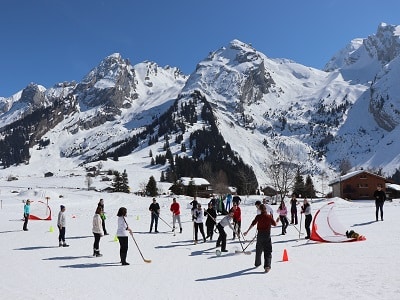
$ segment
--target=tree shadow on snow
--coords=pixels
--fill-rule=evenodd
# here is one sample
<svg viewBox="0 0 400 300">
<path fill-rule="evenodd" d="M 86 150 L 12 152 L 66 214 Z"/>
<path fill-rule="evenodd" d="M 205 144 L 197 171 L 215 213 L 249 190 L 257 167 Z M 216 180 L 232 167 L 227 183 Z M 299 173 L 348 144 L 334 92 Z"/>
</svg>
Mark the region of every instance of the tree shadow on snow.
<svg viewBox="0 0 400 300">
<path fill-rule="evenodd" d="M 231 273 L 220 275 L 212 277 L 196 279 L 195 281 L 203 281 L 218 280 L 231 278 L 245 275 L 264 274 L 266 273 L 264 271 L 261 267 L 260 271 L 252 271 L 257 269 L 255 268 L 257 267 L 250 267 L 252 268 L 248 268 Z"/>
</svg>

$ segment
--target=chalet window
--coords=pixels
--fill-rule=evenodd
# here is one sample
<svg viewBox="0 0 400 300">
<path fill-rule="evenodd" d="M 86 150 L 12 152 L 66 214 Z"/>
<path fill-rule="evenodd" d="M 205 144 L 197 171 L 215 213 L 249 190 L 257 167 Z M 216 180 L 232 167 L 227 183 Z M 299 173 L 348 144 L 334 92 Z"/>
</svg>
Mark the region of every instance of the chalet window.
<svg viewBox="0 0 400 300">
<path fill-rule="evenodd" d="M 363 179 L 367 179 L 367 175 L 365 174 L 360 174 L 360 177 L 358 178 Z"/>
<path fill-rule="evenodd" d="M 368 183 L 361 183 L 363 184 L 358 184 L 358 188 L 368 188 Z"/>
</svg>

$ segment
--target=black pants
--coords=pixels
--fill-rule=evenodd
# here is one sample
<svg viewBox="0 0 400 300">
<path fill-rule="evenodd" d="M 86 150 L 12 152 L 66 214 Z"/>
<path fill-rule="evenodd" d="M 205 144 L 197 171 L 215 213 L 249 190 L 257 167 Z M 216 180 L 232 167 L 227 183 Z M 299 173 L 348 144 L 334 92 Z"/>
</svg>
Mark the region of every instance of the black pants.
<svg viewBox="0 0 400 300">
<path fill-rule="evenodd" d="M 207 237 L 210 237 L 210 240 L 212 240 L 214 231 L 215 222 L 212 220 L 209 221 L 208 218 L 206 222 L 206 227 Z"/>
<path fill-rule="evenodd" d="M 27 230 L 27 226 L 29 218 L 29 214 L 24 214 L 24 219 L 23 230 Z"/>
<path fill-rule="evenodd" d="M 286 216 L 279 216 L 280 220 L 282 224 L 282 235 L 285 234 L 286 234 L 286 230 L 289 224 L 289 222 Z"/>
<path fill-rule="evenodd" d="M 126 236 L 119 236 L 118 238 L 120 245 L 120 255 L 121 263 L 126 263 L 126 260 L 128 248 L 128 237 Z"/>
<path fill-rule="evenodd" d="M 59 235 L 58 239 L 60 243 L 61 241 L 65 243 L 65 233 L 66 229 L 65 227 L 61 227 L 61 229 L 59 226 Z"/>
<path fill-rule="evenodd" d="M 233 238 L 235 238 L 236 234 L 236 232 L 239 236 L 237 237 L 240 239 L 241 222 L 242 221 L 234 221 L 234 229 L 235 229 L 233 233 Z"/>
<path fill-rule="evenodd" d="M 312 215 L 310 213 L 309 215 L 305 215 L 305 227 L 307 235 L 306 238 L 310 238 L 310 227 L 312 219 Z"/>
<path fill-rule="evenodd" d="M 297 209 L 295 208 L 296 209 L 291 209 L 291 223 L 297 225 L 298 223 Z"/>
<path fill-rule="evenodd" d="M 376 221 L 378 221 L 378 217 L 379 211 L 380 210 L 381 221 L 382 219 L 383 221 L 383 209 L 384 201 L 375 201 L 376 207 Z"/>
<path fill-rule="evenodd" d="M 153 226 L 153 222 L 155 226 L 155 231 L 158 231 L 157 226 L 158 228 L 158 214 L 157 214 L 153 212 L 151 215 L 151 219 L 150 230 L 151 233 Z"/>
<path fill-rule="evenodd" d="M 258 231 L 257 238 L 256 246 L 255 265 L 257 267 L 261 265 L 261 256 L 263 252 L 264 254 L 264 268 L 269 268 L 271 267 L 272 251 L 272 244 L 270 236 L 270 232 L 264 231 Z"/>
<path fill-rule="evenodd" d="M 99 244 L 101 236 L 99 233 L 93 233 L 94 235 L 94 242 L 93 247 L 94 251 L 99 251 Z"/>
<path fill-rule="evenodd" d="M 197 243 L 198 237 L 198 232 L 200 229 L 200 232 L 202 235 L 204 242 L 206 238 L 205 239 L 204 228 L 203 223 L 198 223 L 194 222 L 195 236 L 195 240 Z"/>
<path fill-rule="evenodd" d="M 105 235 L 107 235 L 107 231 L 105 225 L 105 219 L 102 219 L 102 227 Z"/>
<path fill-rule="evenodd" d="M 221 250 L 226 250 L 226 240 L 227 236 L 225 230 L 224 232 L 224 227 L 218 223 L 217 228 L 219 232 L 219 236 L 217 240 L 217 246 L 220 245 L 221 245 Z"/>
</svg>

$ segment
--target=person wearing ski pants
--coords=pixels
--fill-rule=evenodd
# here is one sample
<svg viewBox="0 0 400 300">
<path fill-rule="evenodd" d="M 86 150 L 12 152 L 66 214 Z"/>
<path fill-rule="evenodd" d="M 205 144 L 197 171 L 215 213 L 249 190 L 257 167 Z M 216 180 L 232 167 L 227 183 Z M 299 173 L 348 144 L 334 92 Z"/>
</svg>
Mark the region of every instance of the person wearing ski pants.
<svg viewBox="0 0 400 300">
<path fill-rule="evenodd" d="M 231 223 L 233 216 L 234 213 L 232 209 L 228 212 L 230 213 L 224 217 L 217 225 L 218 233 L 219 231 L 219 236 L 217 240 L 216 247 L 220 247 L 221 245 L 221 252 L 228 252 L 228 250 L 226 250 L 226 243 L 227 235 L 224 229 L 224 227 L 229 226 L 234 232 L 234 229 Z"/>
<path fill-rule="evenodd" d="M 258 214 L 252 222 L 248 229 L 244 234 L 246 236 L 249 231 L 257 224 L 257 232 L 258 230 L 257 237 L 256 248 L 255 263 L 255 267 L 261 266 L 261 256 L 264 251 L 264 268 L 265 272 L 269 272 L 271 268 L 272 252 L 272 245 L 270 233 L 271 229 L 271 226 L 276 226 L 276 223 L 272 215 L 267 213 L 265 205 L 261 204 L 260 206 L 261 214 Z"/>
</svg>

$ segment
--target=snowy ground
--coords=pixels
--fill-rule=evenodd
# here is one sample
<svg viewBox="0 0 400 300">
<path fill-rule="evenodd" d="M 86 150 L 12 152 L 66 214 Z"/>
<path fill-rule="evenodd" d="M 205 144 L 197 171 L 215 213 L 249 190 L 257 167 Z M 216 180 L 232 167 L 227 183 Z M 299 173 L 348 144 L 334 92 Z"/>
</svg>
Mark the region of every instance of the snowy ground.
<svg viewBox="0 0 400 300">
<path fill-rule="evenodd" d="M 0 226 L 1 299 L 236 299 L 329 299 L 400 299 L 399 275 L 400 261 L 397 256 L 400 249 L 399 221 L 400 205 L 398 200 L 385 203 L 385 222 L 374 222 L 374 202 L 348 202 L 336 198 L 336 213 L 340 218 L 343 226 L 366 236 L 367 241 L 347 243 L 318 243 L 302 239 L 298 240 L 299 234 L 295 228 L 289 226 L 287 235 L 280 236 L 281 226 L 272 229 L 273 252 L 272 270 L 266 275 L 261 268 L 254 268 L 254 255 L 234 254 L 235 250 L 241 249 L 239 242 L 231 240 L 232 234 L 228 232 L 228 253 L 220 257 L 215 254 L 215 240 L 194 245 L 189 203 L 192 199 L 182 197 L 178 198 L 182 211 L 183 233 L 173 236 L 169 227 L 160 220 L 158 234 L 148 234 L 150 218 L 148 208 L 152 199 L 125 194 L 109 194 L 70 188 L 66 178 L 57 183 L 55 179 L 38 182 L 31 177 L 13 182 L 2 181 L 1 193 Z M 128 207 L 128 220 L 145 259 L 151 259 L 152 263 L 144 263 L 132 239 L 129 245 L 128 258 L 129 266 L 121 266 L 119 262 L 119 244 L 114 239 L 116 228 L 116 212 L 120 206 Z M 37 200 L 44 195 L 51 197 L 49 203 L 53 211 L 53 221 L 29 221 L 27 233 L 22 230 L 23 199 Z M 107 228 L 110 234 L 101 239 L 100 246 L 103 258 L 92 258 L 93 237 L 91 231 L 92 216 L 100 198 L 104 198 L 107 217 Z M 67 225 L 66 235 L 69 248 L 58 248 L 56 219 L 60 204 L 66 205 Z M 250 196 L 242 201 L 243 230 L 247 229 L 255 214 L 254 201 L 260 198 Z M 164 196 L 157 199 L 162 208 L 161 217 L 171 225 L 172 219 L 169 209 L 172 198 Z M 314 212 L 328 200 L 317 200 L 311 204 Z M 289 261 L 282 262 L 283 250 L 287 250 Z M 255 228 L 247 237 L 253 237 Z M 248 246 L 254 252 L 255 244 Z M 70 186 L 77 185 L 71 180 Z M 54 232 L 49 232 L 52 225 Z"/>
</svg>

